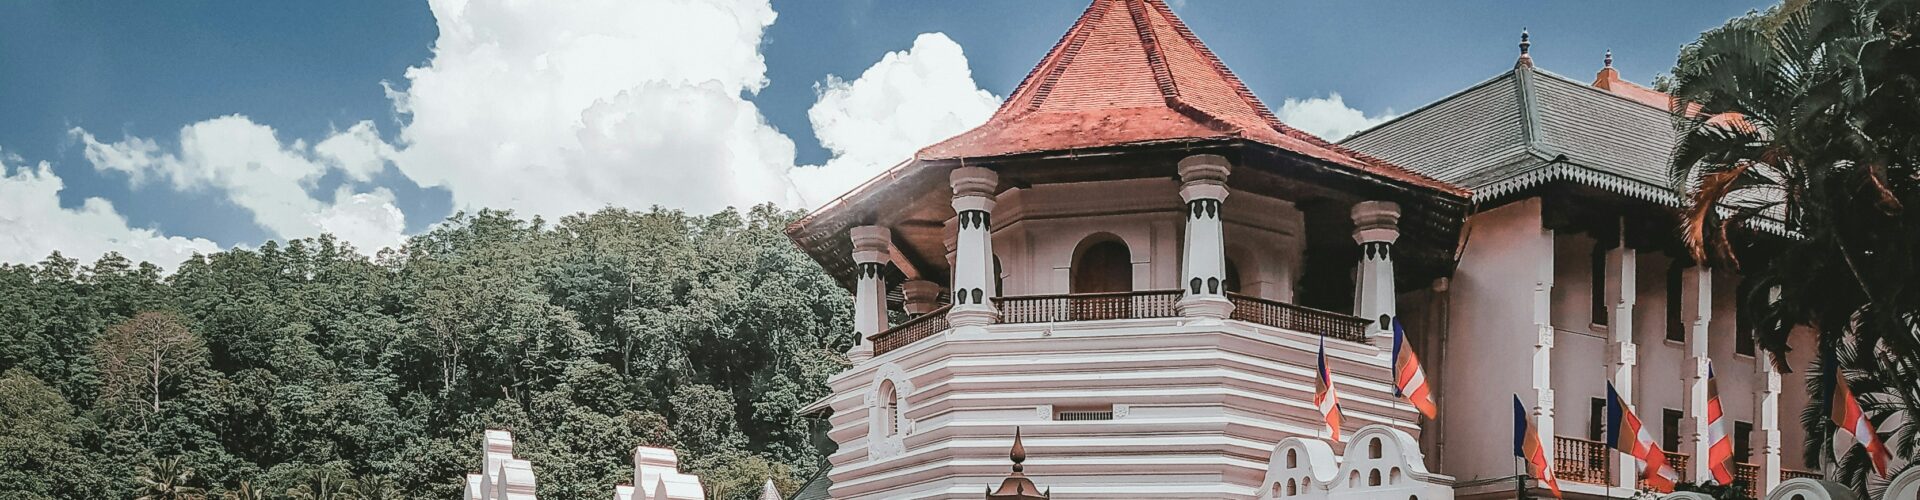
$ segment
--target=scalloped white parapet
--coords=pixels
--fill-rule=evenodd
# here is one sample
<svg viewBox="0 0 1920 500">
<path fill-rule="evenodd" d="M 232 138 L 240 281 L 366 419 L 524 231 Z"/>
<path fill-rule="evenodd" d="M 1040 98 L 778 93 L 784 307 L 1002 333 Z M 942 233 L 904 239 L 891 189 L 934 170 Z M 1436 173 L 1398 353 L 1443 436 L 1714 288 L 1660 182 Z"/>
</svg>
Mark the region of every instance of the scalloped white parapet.
<svg viewBox="0 0 1920 500">
<path fill-rule="evenodd" d="M 1857 496 L 1848 488 L 1839 484 L 1826 481 L 1807 478 L 1796 478 L 1783 482 L 1766 496 L 1770 500 L 1781 499 L 1804 500 L 1858 500 Z"/>
<path fill-rule="evenodd" d="M 1356 500 L 1384 498 L 1422 500 L 1453 500 L 1452 478 L 1427 471 L 1416 440 L 1405 432 L 1380 425 L 1371 425 L 1358 430 L 1347 443 L 1344 456 L 1336 458 L 1330 445 L 1324 441 L 1292 437 L 1282 440 L 1275 448 L 1269 462 L 1264 488 L 1258 498 L 1262 500 Z"/>
<path fill-rule="evenodd" d="M 697 476 L 679 472 L 677 455 L 672 449 L 640 446 L 634 450 L 633 458 L 634 468 L 634 482 L 640 491 L 630 491 L 627 498 L 631 500 L 705 500 L 704 489 Z M 620 493 L 616 492 L 617 499 Z"/>
<path fill-rule="evenodd" d="M 513 435 L 507 430 L 490 429 L 485 431 L 483 445 L 483 469 L 481 473 L 466 475 L 466 486 L 464 495 L 467 500 L 536 500 L 536 480 L 529 462 L 513 457 Z"/>
</svg>

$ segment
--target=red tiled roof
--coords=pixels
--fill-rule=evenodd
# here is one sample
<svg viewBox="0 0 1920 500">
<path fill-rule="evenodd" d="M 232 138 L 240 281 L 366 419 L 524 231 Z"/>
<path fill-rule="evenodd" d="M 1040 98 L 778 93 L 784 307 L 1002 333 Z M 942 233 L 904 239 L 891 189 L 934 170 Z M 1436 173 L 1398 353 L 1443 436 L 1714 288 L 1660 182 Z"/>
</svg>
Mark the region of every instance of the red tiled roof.
<svg viewBox="0 0 1920 500">
<path fill-rule="evenodd" d="M 1282 124 L 1161 0 L 1096 0 L 985 124 L 919 151 L 918 160 L 994 157 L 1004 155 L 1174 141 L 1233 138 L 1252 140 L 1337 165 L 1464 196 L 1465 190 L 1345 148 Z"/>
<path fill-rule="evenodd" d="M 1658 109 L 1672 111 L 1675 99 L 1670 94 L 1642 86 L 1622 79 L 1615 68 L 1609 65 L 1600 69 L 1592 86 Z M 1751 131 L 1752 127 L 1742 116 L 1736 113 L 1721 113 L 1708 119 L 1707 123 Z M 1686 110 L 1686 117 L 1692 117 L 1699 113 L 1701 106 L 1696 103 L 1688 103 Z"/>
</svg>

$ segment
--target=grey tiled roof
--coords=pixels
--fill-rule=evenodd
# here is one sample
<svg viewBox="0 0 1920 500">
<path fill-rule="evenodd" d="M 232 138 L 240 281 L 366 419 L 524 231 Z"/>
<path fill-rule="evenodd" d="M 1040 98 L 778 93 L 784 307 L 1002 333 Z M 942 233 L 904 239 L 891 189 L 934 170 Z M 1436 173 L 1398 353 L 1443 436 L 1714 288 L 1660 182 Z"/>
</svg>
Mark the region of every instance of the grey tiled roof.
<svg viewBox="0 0 1920 500">
<path fill-rule="evenodd" d="M 832 482 L 828 477 L 827 471 L 824 469 L 812 480 L 791 496 L 791 500 L 826 500 L 830 498 L 829 493 Z"/>
<path fill-rule="evenodd" d="M 1473 189 L 1475 201 L 1495 198 L 1547 182 L 1562 180 L 1578 182 L 1653 202 L 1674 205 L 1679 201 L 1667 186 L 1668 163 L 1678 136 L 1668 111 L 1529 66 L 1522 66 L 1346 139 L 1341 144 L 1425 174 Z"/>
</svg>

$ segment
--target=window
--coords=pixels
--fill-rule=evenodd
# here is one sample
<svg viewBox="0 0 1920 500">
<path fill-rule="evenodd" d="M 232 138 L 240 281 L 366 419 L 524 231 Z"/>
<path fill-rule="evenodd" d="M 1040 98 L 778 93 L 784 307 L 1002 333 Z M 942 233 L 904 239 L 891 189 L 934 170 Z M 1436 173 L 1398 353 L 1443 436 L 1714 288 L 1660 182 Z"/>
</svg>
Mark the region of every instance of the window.
<svg viewBox="0 0 1920 500">
<path fill-rule="evenodd" d="M 1750 435 L 1753 431 L 1752 424 L 1748 422 L 1736 421 L 1733 426 L 1733 460 L 1737 463 L 1751 463 Z"/>
<path fill-rule="evenodd" d="M 1679 427 L 1683 415 L 1681 411 L 1673 409 L 1663 409 L 1662 418 L 1662 446 L 1664 451 L 1670 454 L 1677 454 L 1680 441 Z"/>
<path fill-rule="evenodd" d="M 1242 284 L 1238 267 L 1233 259 L 1227 257 L 1224 262 L 1223 290 L 1228 293 L 1242 293 Z"/>
<path fill-rule="evenodd" d="M 882 403 L 880 414 L 882 429 L 887 436 L 894 436 L 899 434 L 900 427 L 899 416 L 899 404 L 897 390 L 891 380 L 882 382 L 880 389 L 880 399 Z"/>
<path fill-rule="evenodd" d="M 1604 326 L 1609 324 L 1609 312 L 1607 292 L 1608 275 L 1607 270 L 1607 256 L 1609 249 L 1605 247 L 1603 243 L 1596 242 L 1593 248 L 1590 261 L 1591 271 L 1590 275 L 1591 301 L 1591 324 Z"/>
<path fill-rule="evenodd" d="M 1605 434 L 1606 412 L 1606 400 L 1602 398 L 1591 398 L 1590 403 L 1589 421 L 1587 429 L 1587 439 L 1591 441 L 1604 442 L 1606 438 Z"/>
<path fill-rule="evenodd" d="M 1132 268 L 1130 252 L 1127 246 L 1116 238 L 1106 235 L 1109 239 L 1089 244 L 1083 243 L 1084 249 L 1079 252 L 1078 259 L 1074 262 L 1070 287 L 1072 293 L 1128 292 L 1132 290 Z"/>
<path fill-rule="evenodd" d="M 1683 320 L 1682 306 L 1684 299 L 1682 290 L 1683 286 L 1683 275 L 1685 268 L 1678 262 L 1673 262 L 1667 271 L 1666 282 L 1666 341 L 1684 342 L 1686 338 L 1686 330 Z"/>
<path fill-rule="evenodd" d="M 1745 303 L 1750 292 L 1744 284 L 1738 288 L 1734 302 L 1735 306 L 1736 339 L 1735 346 L 1736 354 L 1753 357 L 1756 352 L 1756 342 L 1754 334 L 1754 326 Z"/>
</svg>

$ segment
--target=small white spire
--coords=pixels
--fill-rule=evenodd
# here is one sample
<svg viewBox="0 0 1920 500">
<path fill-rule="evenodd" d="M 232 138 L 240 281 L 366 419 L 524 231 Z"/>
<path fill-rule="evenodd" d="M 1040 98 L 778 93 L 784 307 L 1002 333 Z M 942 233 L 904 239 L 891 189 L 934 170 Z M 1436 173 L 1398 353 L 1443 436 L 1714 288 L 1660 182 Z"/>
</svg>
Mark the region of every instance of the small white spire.
<svg viewBox="0 0 1920 500">
<path fill-rule="evenodd" d="M 763 489 L 758 500 L 784 500 L 774 482 L 771 478 L 768 478 L 763 485 Z"/>
</svg>

